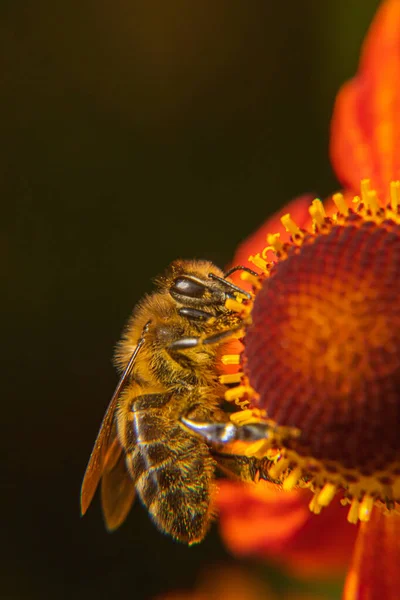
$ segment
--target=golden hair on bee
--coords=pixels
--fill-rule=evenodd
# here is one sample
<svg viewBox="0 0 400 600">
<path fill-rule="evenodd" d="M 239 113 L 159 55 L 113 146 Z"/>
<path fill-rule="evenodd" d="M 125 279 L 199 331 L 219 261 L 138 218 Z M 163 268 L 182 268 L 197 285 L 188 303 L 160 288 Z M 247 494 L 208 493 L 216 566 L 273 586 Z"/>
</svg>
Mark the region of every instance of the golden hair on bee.
<svg viewBox="0 0 400 600">
<path fill-rule="evenodd" d="M 125 520 L 137 493 L 159 529 L 180 541 L 190 544 L 202 541 L 213 517 L 211 501 L 217 466 L 245 480 L 254 480 L 259 469 L 254 458 L 225 456 L 219 451 L 228 431 L 230 436 L 239 434 L 230 427 L 229 416 L 221 410 L 225 388 L 219 381 L 217 364 L 222 348 L 241 325 L 241 315 L 225 307 L 228 298 L 245 298 L 250 295 L 226 279 L 222 271 L 210 262 L 177 260 L 170 265 L 163 274 L 155 279 L 156 289 L 137 304 L 117 346 L 115 362 L 122 375 L 109 405 L 92 452 L 82 485 L 81 510 L 85 513 L 100 482 L 103 513 L 107 528 L 112 531 Z M 205 438 L 184 425 L 188 423 L 207 423 L 213 432 Z"/>
</svg>

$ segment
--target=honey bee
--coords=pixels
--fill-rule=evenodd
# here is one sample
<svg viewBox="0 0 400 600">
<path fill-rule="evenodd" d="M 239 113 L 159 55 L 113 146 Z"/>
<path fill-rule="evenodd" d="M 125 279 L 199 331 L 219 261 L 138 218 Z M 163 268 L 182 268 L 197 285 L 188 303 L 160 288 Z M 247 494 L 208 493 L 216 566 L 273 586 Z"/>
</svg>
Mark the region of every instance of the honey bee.
<svg viewBox="0 0 400 600">
<path fill-rule="evenodd" d="M 266 431 L 234 427 L 220 407 L 225 388 L 218 380 L 217 361 L 223 345 L 232 333 L 240 329 L 241 322 L 239 314 L 225 308 L 227 298 L 243 299 L 250 295 L 229 281 L 219 269 L 208 261 L 177 261 L 172 263 L 164 274 L 156 279 L 156 291 L 145 297 L 135 308 L 117 348 L 115 362 L 122 374 L 105 415 L 86 470 L 81 491 L 81 513 L 86 513 L 101 479 L 101 500 L 106 527 L 113 531 L 124 521 L 132 505 L 136 492 L 159 529 L 184 543 L 192 544 L 203 540 L 213 516 L 211 501 L 217 467 L 247 481 L 254 480 L 260 471 L 256 459 L 229 455 L 218 451 L 225 442 L 240 438 L 266 435 Z M 196 427 L 202 429 L 201 435 L 196 435 Z"/>
</svg>

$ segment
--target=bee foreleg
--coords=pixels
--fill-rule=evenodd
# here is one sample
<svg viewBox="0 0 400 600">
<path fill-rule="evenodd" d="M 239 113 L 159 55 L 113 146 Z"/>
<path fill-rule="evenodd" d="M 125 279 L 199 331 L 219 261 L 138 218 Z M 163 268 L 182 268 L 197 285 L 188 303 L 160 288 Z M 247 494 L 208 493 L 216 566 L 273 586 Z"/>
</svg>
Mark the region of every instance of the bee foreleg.
<svg viewBox="0 0 400 600">
<path fill-rule="evenodd" d="M 198 346 L 201 342 L 201 338 L 199 337 L 183 337 L 169 344 L 167 348 L 169 350 L 175 351 L 176 350 L 183 350 L 191 348 Z"/>
<path fill-rule="evenodd" d="M 240 330 L 243 326 L 239 326 L 228 330 L 222 331 L 207 337 L 184 337 L 174 341 L 168 345 L 168 350 L 183 350 L 203 345 L 208 345 L 217 344 L 223 340 L 227 338 L 231 337 Z"/>
<path fill-rule="evenodd" d="M 252 442 L 268 439 L 273 431 L 273 429 L 270 424 L 260 422 L 258 423 L 236 424 L 232 422 L 200 422 L 181 417 L 181 421 L 186 427 L 204 438 L 210 443 L 223 444 L 237 441 Z"/>
<path fill-rule="evenodd" d="M 201 310 L 189 307 L 183 307 L 178 310 L 179 315 L 184 317 L 191 321 L 211 321 L 215 318 L 207 312 Z"/>
</svg>

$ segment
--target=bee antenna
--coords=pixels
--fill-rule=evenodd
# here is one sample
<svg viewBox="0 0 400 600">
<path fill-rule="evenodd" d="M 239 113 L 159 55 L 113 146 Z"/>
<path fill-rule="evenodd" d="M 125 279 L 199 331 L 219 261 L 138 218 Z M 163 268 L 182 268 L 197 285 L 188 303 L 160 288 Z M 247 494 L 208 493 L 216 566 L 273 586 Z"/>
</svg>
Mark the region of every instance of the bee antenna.
<svg viewBox="0 0 400 600">
<path fill-rule="evenodd" d="M 239 270 L 245 271 L 252 275 L 256 277 L 260 277 L 258 276 L 260 275 L 251 269 L 245 266 L 240 265 L 234 267 L 229 270 L 224 274 L 224 278 L 226 278 L 229 276 L 233 273 Z"/>
<path fill-rule="evenodd" d="M 231 282 L 214 274 L 215 273 L 209 273 L 209 278 L 218 281 L 224 285 L 232 290 L 237 292 L 249 299 L 252 297 L 250 293 L 237 286 Z"/>
</svg>

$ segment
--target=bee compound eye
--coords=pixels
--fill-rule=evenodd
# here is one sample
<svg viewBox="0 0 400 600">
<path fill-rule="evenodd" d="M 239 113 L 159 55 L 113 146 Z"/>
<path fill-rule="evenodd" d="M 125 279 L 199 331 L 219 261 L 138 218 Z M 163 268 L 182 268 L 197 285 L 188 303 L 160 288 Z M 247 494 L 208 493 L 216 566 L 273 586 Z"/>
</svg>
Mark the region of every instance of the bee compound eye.
<svg viewBox="0 0 400 600">
<path fill-rule="evenodd" d="M 185 296 L 190 298 L 194 298 L 198 299 L 203 297 L 206 292 L 206 287 L 200 283 L 197 282 L 187 277 L 178 277 L 174 282 L 170 289 L 171 295 L 176 295 Z"/>
</svg>

